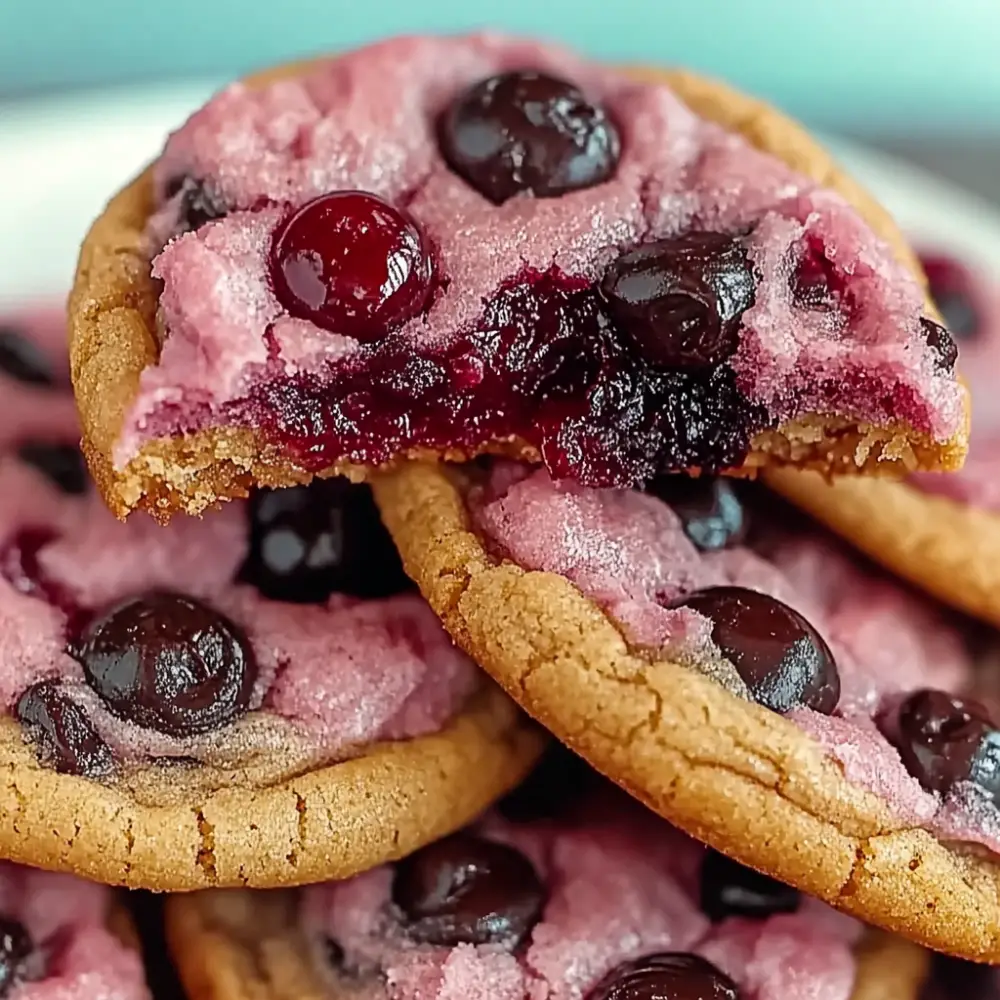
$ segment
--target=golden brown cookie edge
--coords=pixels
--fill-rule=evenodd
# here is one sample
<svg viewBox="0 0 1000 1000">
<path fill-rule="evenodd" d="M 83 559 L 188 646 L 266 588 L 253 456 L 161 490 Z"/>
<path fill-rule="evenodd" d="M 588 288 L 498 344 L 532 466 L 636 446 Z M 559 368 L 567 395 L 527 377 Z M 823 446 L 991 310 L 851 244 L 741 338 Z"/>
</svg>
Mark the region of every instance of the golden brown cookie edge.
<svg viewBox="0 0 1000 1000">
<path fill-rule="evenodd" d="M 1000 627 L 1000 514 L 946 497 L 927 493 L 906 483 L 871 479 L 838 479 L 832 482 L 817 474 L 775 469 L 763 472 L 767 484 L 859 548 L 871 558 L 952 607 Z"/>
<path fill-rule="evenodd" d="M 13 719 L 0 719 L 0 857 L 109 884 L 160 891 L 179 891 L 228 886 L 277 887 L 345 877 L 403 855 L 466 824 L 521 780 L 544 749 L 546 737 L 492 684 L 471 698 L 467 706 L 439 733 L 410 740 L 374 744 L 358 757 L 313 771 L 263 789 L 223 788 L 188 806 L 149 807 L 114 787 L 56 772 L 38 763 Z"/>
<path fill-rule="evenodd" d="M 334 977 L 317 968 L 317 959 L 297 922 L 294 893 L 271 894 L 267 899 L 246 890 L 232 890 L 225 894 L 213 890 L 167 900 L 165 911 L 168 945 L 190 1000 L 314 1000 L 337 995 Z M 915 1000 L 927 975 L 930 954 L 912 943 L 869 928 L 855 947 L 857 967 L 850 1000 Z"/>
<path fill-rule="evenodd" d="M 674 662 L 650 662 L 632 654 L 609 619 L 564 578 L 493 561 L 468 526 L 458 469 L 414 464 L 374 478 L 373 487 L 385 522 L 396 542 L 406 567 L 457 643 L 479 662 L 524 709 L 601 772 L 686 832 L 748 865 L 794 885 L 855 916 L 928 946 L 978 960 L 1000 961 L 1000 865 L 945 845 L 924 830 L 906 828 L 882 800 L 847 781 L 841 769 L 808 735 L 786 719 L 731 694 L 713 680 Z"/>
<path fill-rule="evenodd" d="M 165 522 L 175 513 L 199 514 L 221 501 L 243 497 L 252 483 L 286 487 L 308 481 L 313 475 L 265 443 L 251 429 L 229 428 L 148 442 L 123 470 L 113 469 L 112 450 L 144 368 L 158 357 L 155 318 L 157 291 L 143 253 L 142 231 L 152 208 L 152 175 L 148 169 L 112 200 L 84 239 L 69 305 L 71 372 L 81 417 L 84 451 L 96 482 L 110 509 L 120 518 L 141 507 Z M 752 143 L 845 197 L 926 286 L 917 259 L 887 212 L 835 163 L 801 126 L 769 106 L 722 83 L 684 71 L 631 67 L 625 70 L 644 80 L 664 82 L 698 113 L 742 134 Z M 967 449 L 967 428 L 942 445 L 900 426 L 852 427 L 814 417 L 757 436 L 744 466 L 748 470 L 790 462 L 827 472 L 901 475 L 915 467 L 946 470 L 960 467 Z M 247 79 L 248 85 L 259 86 L 307 71 L 315 62 L 279 67 Z M 323 475 L 360 471 L 342 463 L 324 470 Z M 927 312 L 939 315 L 928 296 Z M 443 457 L 456 459 L 474 457 L 456 454 Z"/>
</svg>

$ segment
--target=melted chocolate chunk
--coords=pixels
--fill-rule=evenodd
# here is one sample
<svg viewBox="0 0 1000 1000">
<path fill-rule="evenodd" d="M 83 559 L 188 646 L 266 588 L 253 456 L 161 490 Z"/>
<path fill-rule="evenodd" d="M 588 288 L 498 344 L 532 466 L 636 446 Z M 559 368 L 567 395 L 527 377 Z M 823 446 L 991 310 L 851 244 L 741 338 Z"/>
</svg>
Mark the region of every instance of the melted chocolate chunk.
<svg viewBox="0 0 1000 1000">
<path fill-rule="evenodd" d="M 0 917 L 0 998 L 6 997 L 18 981 L 27 978 L 24 974 L 24 965 L 34 952 L 33 943 L 27 929 L 19 922 L 13 919 Z"/>
<path fill-rule="evenodd" d="M 155 592 L 125 601 L 91 623 L 71 652 L 83 665 L 86 680 L 113 713 L 130 722 L 174 736 L 191 736 L 217 729 L 243 715 L 249 709 L 258 670 L 253 650 L 243 631 L 223 615 L 197 600 L 179 594 Z"/>
<path fill-rule="evenodd" d="M 694 954 L 661 952 L 618 964 L 588 993 L 587 1000 L 739 1000 L 739 992 L 735 983 L 712 963 Z"/>
<path fill-rule="evenodd" d="M 392 888 L 392 899 L 406 918 L 408 934 L 416 941 L 445 946 L 461 944 L 502 944 L 512 948 L 524 940 L 541 915 L 546 897 L 545 888 L 530 861 L 514 848 L 466 833 L 458 833 L 426 847 L 398 863 Z"/>
<path fill-rule="evenodd" d="M 57 381 L 50 361 L 37 345 L 16 329 L 0 325 L 0 372 L 22 383 L 39 386 L 52 387 Z"/>
<path fill-rule="evenodd" d="M 438 133 L 441 152 L 449 167 L 487 199 L 498 205 L 521 192 L 537 197 L 555 197 L 604 182 L 614 175 L 620 154 L 620 141 L 617 128 L 602 108 L 588 101 L 574 84 L 539 72 L 522 71 L 503 74 L 481 81 L 459 96 L 440 118 Z"/>
<path fill-rule="evenodd" d="M 396 548 L 383 525 L 368 486 L 337 478 L 315 481 L 308 486 L 256 492 L 251 503 L 250 548 L 240 576 L 270 599 L 300 603 L 321 603 L 337 592 L 370 599 L 388 597 L 413 587 L 404 572 Z"/>
<path fill-rule="evenodd" d="M 1000 734 L 984 706 L 972 700 L 959 698 L 938 690 L 922 689 L 910 694 L 900 705 L 894 726 L 887 727 L 887 734 L 897 748 L 908 771 L 929 791 L 945 794 L 959 782 L 971 782 L 996 805 L 1000 806 Z"/>
<path fill-rule="evenodd" d="M 14 715 L 38 748 L 40 759 L 59 772 L 97 779 L 109 776 L 115 767 L 111 749 L 97 732 L 82 706 L 76 702 L 53 680 L 43 680 L 26 689 L 15 704 Z"/>
<path fill-rule="evenodd" d="M 943 371 L 948 372 L 953 371 L 958 357 L 958 348 L 948 330 L 939 324 L 923 316 L 920 321 L 922 331 L 926 341 L 934 353 L 937 366 Z"/>
<path fill-rule="evenodd" d="M 85 463 L 78 447 L 72 445 L 29 442 L 20 446 L 18 453 L 20 459 L 38 470 L 63 492 L 70 495 L 82 495 L 87 492 L 89 482 Z"/>
<path fill-rule="evenodd" d="M 646 488 L 649 492 L 666 502 L 680 518 L 686 535 L 702 551 L 712 551 L 739 544 L 746 535 L 747 514 L 731 480 L 722 477 L 671 475 L 658 477 Z"/>
<path fill-rule="evenodd" d="M 731 661 L 758 703 L 776 712 L 785 713 L 798 708 L 809 708 L 828 715 L 835 709 L 840 695 L 839 674 L 831 651 L 821 636 L 801 614 L 771 596 L 742 587 L 720 586 L 692 593 L 680 602 L 710 619 L 713 624 L 713 639 L 725 657 Z"/>
<path fill-rule="evenodd" d="M 756 280 L 740 239 L 723 233 L 697 232 L 644 244 L 624 253 L 609 266 L 599 286 L 614 320 L 648 363 L 667 369 L 697 370 L 715 368 L 733 354 L 738 346 L 742 314 L 754 304 Z"/>
<path fill-rule="evenodd" d="M 187 175 L 174 178 L 166 185 L 165 194 L 168 199 L 181 194 L 179 209 L 178 229 L 180 233 L 196 230 L 208 222 L 224 217 L 227 213 L 227 206 L 204 182 Z"/>
<path fill-rule="evenodd" d="M 732 916 L 761 919 L 777 913 L 793 913 L 799 908 L 801 894 L 795 889 L 745 866 L 713 850 L 708 850 L 701 868 L 700 903 L 702 911 L 715 923 Z"/>
</svg>

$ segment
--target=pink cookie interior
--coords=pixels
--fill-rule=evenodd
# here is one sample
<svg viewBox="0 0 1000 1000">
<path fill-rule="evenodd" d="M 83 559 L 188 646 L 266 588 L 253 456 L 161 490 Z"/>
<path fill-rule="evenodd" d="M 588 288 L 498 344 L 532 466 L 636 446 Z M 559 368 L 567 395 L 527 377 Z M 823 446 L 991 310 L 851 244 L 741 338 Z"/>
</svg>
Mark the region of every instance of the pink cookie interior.
<svg viewBox="0 0 1000 1000">
<path fill-rule="evenodd" d="M 761 280 L 755 305 L 745 314 L 741 345 L 729 363 L 741 394 L 764 409 L 768 426 L 815 411 L 880 424 L 898 420 L 941 442 L 962 426 L 962 395 L 952 375 L 940 371 L 920 329 L 923 291 L 846 201 L 689 110 L 666 86 L 640 83 L 555 47 L 493 35 L 390 40 L 320 64 L 306 75 L 254 90 L 236 84 L 218 95 L 170 138 L 155 171 L 160 196 L 180 177 L 196 178 L 225 203 L 230 215 L 169 241 L 152 265 L 162 283 L 161 316 L 166 335 L 159 363 L 148 368 L 114 451 L 114 462 L 121 468 L 151 439 L 233 422 L 257 424 L 260 412 L 253 387 L 322 379 L 369 364 L 359 342 L 289 315 L 273 294 L 266 264 L 273 233 L 287 210 L 327 191 L 362 188 L 407 207 L 433 247 L 441 288 L 428 312 L 410 322 L 391 339 L 407 353 L 438 357 L 482 320 L 483 304 L 526 269 L 550 269 L 591 284 L 620 251 L 636 243 L 694 229 L 753 230 L 745 245 Z M 608 108 L 623 134 L 623 154 L 616 175 L 604 184 L 551 199 L 513 198 L 498 208 L 449 170 L 435 143 L 435 116 L 461 90 L 496 73 L 527 66 L 566 77 Z M 849 290 L 851 318 L 794 304 L 790 287 L 791 269 L 805 245 L 820 247 Z M 351 457 L 361 462 L 420 444 L 403 426 L 425 427 L 413 397 L 413 421 L 400 420 L 379 440 L 352 447 Z M 177 224 L 178 194 L 150 221 L 149 239 L 156 250 Z M 463 378 L 470 359 L 463 353 L 450 377 Z M 474 430 L 464 429 L 462 446 L 475 447 Z M 327 465 L 340 456 L 313 447 Z"/>
<path fill-rule="evenodd" d="M 944 802 L 921 788 L 871 718 L 901 693 L 923 687 L 957 690 L 968 682 L 972 662 L 963 637 L 933 605 L 851 558 L 831 538 L 814 532 L 766 531 L 759 552 L 744 546 L 703 553 L 689 540 L 677 515 L 664 501 L 642 492 L 589 489 L 517 466 L 498 465 L 492 483 L 469 497 L 475 523 L 492 548 L 526 569 L 560 573 L 608 612 L 631 645 L 658 650 L 666 657 L 703 663 L 719 655 L 712 643 L 710 621 L 691 609 L 668 607 L 685 594 L 709 586 L 738 585 L 770 594 L 802 613 L 828 642 L 838 665 L 843 693 L 835 717 L 804 710 L 794 712 L 791 717 L 841 763 L 848 778 L 889 802 L 903 823 L 920 824 L 946 838 L 969 840 L 1000 851 L 1000 817 L 992 806 L 983 810 L 962 788 Z"/>
<path fill-rule="evenodd" d="M 548 903 L 524 946 L 515 955 L 500 946 L 437 947 L 410 943 L 390 897 L 392 869 L 380 868 L 346 882 L 326 884 L 307 890 L 304 908 L 305 923 L 315 934 L 332 938 L 343 949 L 347 966 L 384 975 L 389 988 L 376 981 L 361 987 L 363 995 L 401 1000 L 579 1000 L 618 963 L 659 951 L 696 952 L 715 964 L 739 984 L 742 1000 L 848 1000 L 856 974 L 852 946 L 863 927 L 814 900 L 804 900 L 798 911 L 757 921 L 733 917 L 712 925 L 698 907 L 698 875 L 704 848 L 641 807 L 617 798 L 570 820 L 515 825 L 496 818 L 487 818 L 477 832 L 515 847 L 531 859 L 548 890 Z"/>
</svg>

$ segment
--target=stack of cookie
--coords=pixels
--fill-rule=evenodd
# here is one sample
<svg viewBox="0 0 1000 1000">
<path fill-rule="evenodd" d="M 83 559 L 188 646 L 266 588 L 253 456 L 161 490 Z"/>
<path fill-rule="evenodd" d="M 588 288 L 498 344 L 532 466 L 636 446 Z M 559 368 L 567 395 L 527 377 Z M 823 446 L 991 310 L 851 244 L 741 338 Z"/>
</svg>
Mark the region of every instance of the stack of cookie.
<svg viewBox="0 0 1000 1000">
<path fill-rule="evenodd" d="M 68 874 L 50 875 L 168 892 L 167 938 L 189 992 L 219 999 L 359 995 L 407 1000 L 763 1000 L 915 997 L 927 970 L 926 948 L 1000 964 L 1000 733 L 974 695 L 996 639 L 863 561 L 849 542 L 965 610 L 1000 622 L 979 481 L 959 473 L 968 445 L 968 393 L 955 372 L 957 352 L 914 255 L 884 212 L 793 122 L 720 84 L 681 72 L 614 70 L 532 41 L 483 36 L 398 39 L 343 56 L 268 72 L 220 93 L 169 138 L 157 163 L 113 199 L 84 242 L 70 308 L 70 366 L 79 430 L 51 339 L 10 336 L 0 346 L 5 384 L 0 499 L 6 785 L 0 842 L 7 858 Z M 0 986 L 61 975 L 44 922 L 33 910 L 0 943 Z M 841 541 L 752 477 L 768 484 L 848 538 Z M 954 273 L 938 296 L 957 315 Z M 81 434 L 91 482 L 72 447 Z"/>
</svg>

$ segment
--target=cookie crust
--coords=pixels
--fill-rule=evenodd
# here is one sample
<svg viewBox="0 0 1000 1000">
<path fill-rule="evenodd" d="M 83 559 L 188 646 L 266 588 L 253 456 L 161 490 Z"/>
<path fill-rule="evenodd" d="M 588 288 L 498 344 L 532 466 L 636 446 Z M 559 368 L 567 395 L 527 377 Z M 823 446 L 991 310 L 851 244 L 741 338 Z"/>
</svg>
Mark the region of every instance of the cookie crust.
<svg viewBox="0 0 1000 1000">
<path fill-rule="evenodd" d="M 271 893 L 266 898 L 244 891 L 210 891 L 168 900 L 165 914 L 168 945 L 191 1000 L 319 1000 L 349 992 L 325 966 L 298 926 L 295 892 Z M 902 939 L 870 930 L 856 947 L 857 975 L 850 1000 L 909 1000 L 916 997 L 925 978 L 929 961 L 929 954 Z"/>
<path fill-rule="evenodd" d="M 84 455 L 108 507 L 120 518 L 139 508 L 166 522 L 177 511 L 195 515 L 224 500 L 244 497 L 252 485 L 289 486 L 309 481 L 314 475 L 267 443 L 251 428 L 227 428 L 150 441 L 124 469 L 113 468 L 112 449 L 138 387 L 140 374 L 159 357 L 155 323 L 158 289 L 150 273 L 142 235 L 153 206 L 152 174 L 148 169 L 113 198 L 84 240 L 69 305 L 72 380 L 82 421 Z M 914 254 L 885 210 L 838 166 L 801 126 L 772 108 L 721 83 L 685 71 L 650 68 L 626 68 L 638 79 L 667 85 L 698 114 L 742 134 L 748 141 L 848 199 L 915 275 L 923 276 Z M 900 425 L 879 427 L 814 417 L 790 422 L 755 436 L 743 470 L 787 464 L 829 472 L 901 475 L 914 468 L 949 470 L 960 466 L 967 448 L 967 428 L 943 446 Z M 279 67 L 245 80 L 252 87 L 302 74 L 316 64 L 309 62 Z M 340 462 L 318 475 L 346 474 L 361 479 L 367 470 Z M 525 460 L 537 460 L 538 455 L 515 440 L 501 449 Z M 468 459 L 466 453 L 428 456 L 415 451 L 401 458 Z M 928 297 L 927 314 L 940 318 Z"/>
<path fill-rule="evenodd" d="M 832 482 L 812 473 L 776 469 L 765 472 L 766 483 L 896 574 L 957 609 L 1000 627 L 1000 515 L 944 496 L 926 493 L 904 482 L 844 478 Z"/>
<path fill-rule="evenodd" d="M 149 804 L 116 787 L 57 773 L 39 763 L 14 720 L 0 719 L 0 854 L 7 859 L 111 884 L 165 891 L 235 886 L 276 887 L 346 877 L 404 855 L 470 822 L 526 774 L 545 746 L 545 737 L 491 684 L 472 697 L 464 710 L 439 733 L 410 740 L 372 744 L 360 756 L 263 787 L 229 786 L 181 804 Z"/>
<path fill-rule="evenodd" d="M 737 697 L 697 671 L 666 660 L 651 662 L 632 653 L 608 617 L 562 576 L 526 570 L 491 558 L 469 526 L 460 469 L 414 464 L 374 477 L 373 486 L 384 520 L 399 548 L 406 568 L 457 643 L 478 661 L 529 713 L 604 774 L 683 830 L 744 864 L 771 874 L 857 917 L 930 947 L 976 960 L 1000 962 L 1000 864 L 940 842 L 927 831 L 903 826 L 882 800 L 847 781 L 840 767 L 804 732 L 787 719 Z"/>
</svg>

